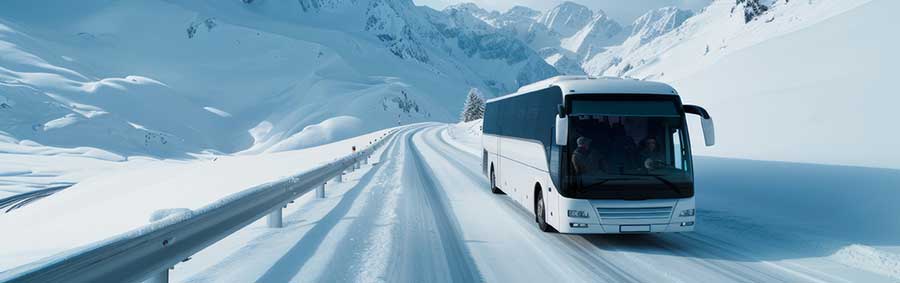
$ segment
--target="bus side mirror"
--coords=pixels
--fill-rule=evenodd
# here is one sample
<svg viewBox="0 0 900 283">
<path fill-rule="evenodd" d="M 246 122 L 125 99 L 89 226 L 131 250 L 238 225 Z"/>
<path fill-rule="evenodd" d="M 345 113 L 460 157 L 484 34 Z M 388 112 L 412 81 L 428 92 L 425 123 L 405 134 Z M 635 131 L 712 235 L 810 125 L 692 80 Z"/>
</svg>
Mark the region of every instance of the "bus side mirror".
<svg viewBox="0 0 900 283">
<path fill-rule="evenodd" d="M 565 110 L 565 106 L 562 104 L 558 104 L 557 113 L 559 118 L 565 118 L 566 116 Z"/>
<path fill-rule="evenodd" d="M 556 145 L 563 146 L 567 146 L 568 128 L 568 117 L 562 117 L 556 116 L 555 135 L 555 141 Z"/>
<path fill-rule="evenodd" d="M 691 105 L 683 105 L 683 108 L 686 113 L 694 114 L 701 117 L 701 124 L 706 146 L 711 146 L 715 145 L 715 134 L 714 123 L 711 117 L 705 109 L 699 106 Z"/>
</svg>

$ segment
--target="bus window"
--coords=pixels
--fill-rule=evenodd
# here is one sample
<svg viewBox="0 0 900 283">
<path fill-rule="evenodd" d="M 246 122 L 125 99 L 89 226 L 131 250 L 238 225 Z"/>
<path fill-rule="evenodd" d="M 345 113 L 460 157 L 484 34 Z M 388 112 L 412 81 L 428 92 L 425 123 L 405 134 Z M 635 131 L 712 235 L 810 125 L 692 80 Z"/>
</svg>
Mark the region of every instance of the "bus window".
<svg viewBox="0 0 900 283">
<path fill-rule="evenodd" d="M 570 143 L 573 145 L 569 151 L 570 173 L 575 176 L 576 187 L 584 189 L 600 188 L 624 180 L 631 182 L 662 183 L 676 183 L 690 180 L 690 173 L 686 168 L 682 138 L 684 133 L 683 129 L 682 118 L 674 117 L 601 116 L 597 115 L 577 115 L 572 117 Z"/>
</svg>

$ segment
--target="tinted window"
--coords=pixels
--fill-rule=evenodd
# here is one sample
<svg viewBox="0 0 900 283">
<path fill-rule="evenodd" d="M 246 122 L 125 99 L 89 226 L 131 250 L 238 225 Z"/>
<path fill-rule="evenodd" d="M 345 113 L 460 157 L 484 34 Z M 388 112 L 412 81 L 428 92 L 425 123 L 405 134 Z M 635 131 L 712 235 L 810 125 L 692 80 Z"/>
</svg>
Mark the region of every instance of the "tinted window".
<svg viewBox="0 0 900 283">
<path fill-rule="evenodd" d="M 486 133 L 492 133 L 517 138 L 540 141 L 546 147 L 551 144 L 552 130 L 555 125 L 555 118 L 557 105 L 562 103 L 562 96 L 561 91 L 558 87 L 554 87 L 488 103 L 486 119 L 496 121 L 496 123 L 485 122 L 492 125 L 489 130 L 485 130 Z"/>
<path fill-rule="evenodd" d="M 582 114 L 602 114 L 612 116 L 658 116 L 679 117 L 680 113 L 675 104 L 671 101 L 618 101 L 610 100 L 606 101 L 594 100 L 575 100 L 572 104 L 572 109 L 571 114 L 575 115 Z"/>
<path fill-rule="evenodd" d="M 483 124 L 483 132 L 490 134 L 499 134 L 498 129 L 498 123 L 499 125 L 498 116 L 498 109 L 496 101 L 491 103 L 487 103 L 485 109 L 485 114 Z"/>
</svg>

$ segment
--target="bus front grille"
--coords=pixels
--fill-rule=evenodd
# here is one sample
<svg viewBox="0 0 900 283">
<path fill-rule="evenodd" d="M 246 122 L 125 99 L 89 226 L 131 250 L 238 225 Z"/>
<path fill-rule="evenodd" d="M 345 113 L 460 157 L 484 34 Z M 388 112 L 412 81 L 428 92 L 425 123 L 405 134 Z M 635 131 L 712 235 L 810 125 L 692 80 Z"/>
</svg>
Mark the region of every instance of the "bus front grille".
<svg viewBox="0 0 900 283">
<path fill-rule="evenodd" d="M 602 221 L 603 220 L 614 220 L 637 219 L 669 219 L 671 215 L 673 207 L 671 206 L 662 206 L 660 207 L 598 207 L 597 210 Z"/>
</svg>

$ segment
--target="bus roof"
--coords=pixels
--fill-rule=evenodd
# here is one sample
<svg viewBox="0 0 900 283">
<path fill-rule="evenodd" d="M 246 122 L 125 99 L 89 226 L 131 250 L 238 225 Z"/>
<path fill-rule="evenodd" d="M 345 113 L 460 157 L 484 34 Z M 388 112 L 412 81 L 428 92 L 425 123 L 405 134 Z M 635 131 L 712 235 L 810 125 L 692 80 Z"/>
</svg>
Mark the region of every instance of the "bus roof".
<svg viewBox="0 0 900 283">
<path fill-rule="evenodd" d="M 598 78 L 586 76 L 558 76 L 521 87 L 516 93 L 503 96 L 488 100 L 490 102 L 507 98 L 555 86 L 560 87 L 564 95 L 581 94 L 648 94 L 671 95 L 678 95 L 676 90 L 667 84 L 658 82 L 644 81 L 633 79 L 626 79 L 614 77 L 602 77 Z"/>
</svg>

